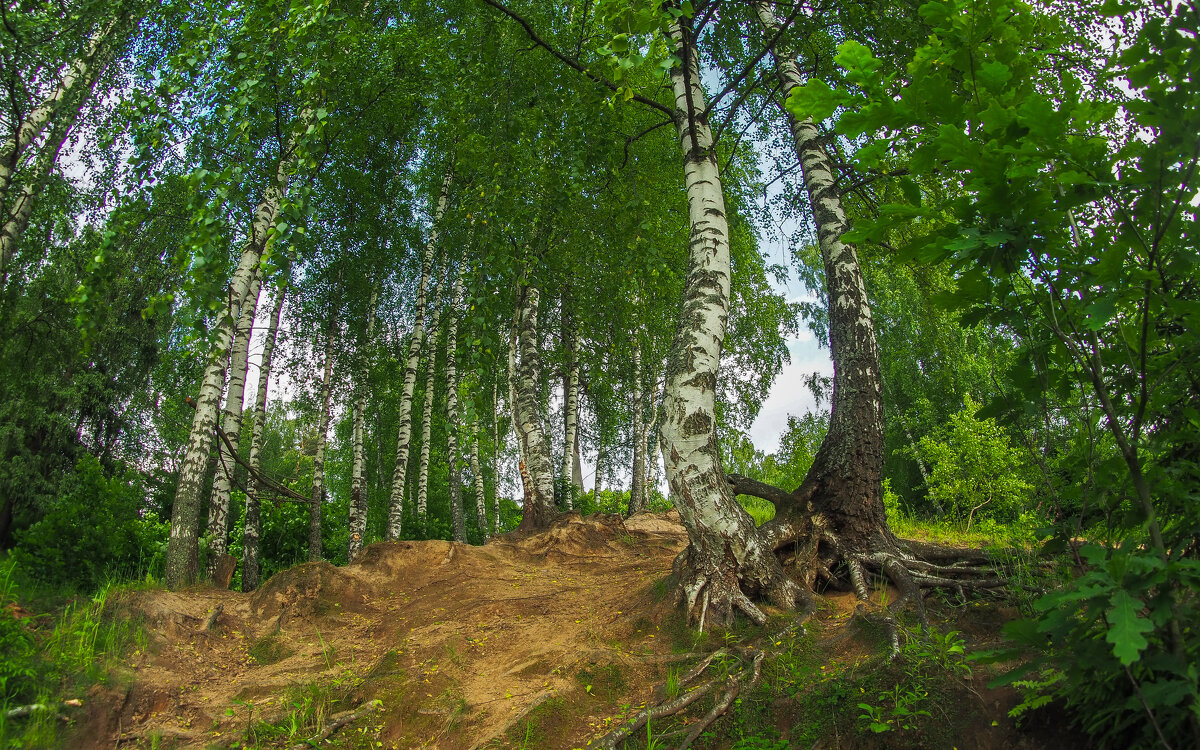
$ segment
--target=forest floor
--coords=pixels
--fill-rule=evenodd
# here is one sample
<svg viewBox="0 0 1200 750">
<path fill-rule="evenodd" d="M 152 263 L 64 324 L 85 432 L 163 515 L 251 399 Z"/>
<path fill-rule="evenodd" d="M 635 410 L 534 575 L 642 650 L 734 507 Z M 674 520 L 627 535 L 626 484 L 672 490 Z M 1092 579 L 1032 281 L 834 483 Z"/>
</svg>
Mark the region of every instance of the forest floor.
<svg viewBox="0 0 1200 750">
<path fill-rule="evenodd" d="M 673 558 L 686 544 L 686 534 L 674 515 L 569 517 L 541 535 L 499 538 L 481 547 L 438 541 L 378 543 L 347 567 L 309 562 L 279 573 L 252 595 L 200 587 L 181 592 L 131 591 L 115 602 L 116 614 L 140 619 L 148 637 L 108 684 L 91 689 L 71 748 L 187 748 L 300 747 L 348 717 L 320 746 L 347 748 L 583 748 L 645 704 L 656 684 L 671 681 L 698 659 L 691 655 L 724 645 L 759 642 L 772 626 L 695 638 L 672 605 L 668 579 Z M 931 607 L 944 627 L 940 651 L 922 646 L 889 665 L 882 662 L 879 634 L 853 616 L 856 603 L 851 595 L 827 596 L 807 629 L 775 643 L 761 682 L 695 744 L 713 748 L 864 747 L 1055 748 L 1071 746 L 1063 730 L 1017 728 L 1006 712 L 1020 700 L 1013 690 L 989 690 L 985 668 L 958 662 L 954 642 L 972 651 L 996 645 L 999 625 L 1017 612 L 1003 602 Z M 877 707 L 878 733 L 871 732 L 863 703 Z M 690 720 L 678 718 L 649 728 L 656 735 Z M 627 747 L 647 747 L 644 727 Z M 787 617 L 777 612 L 775 631 Z"/>
</svg>

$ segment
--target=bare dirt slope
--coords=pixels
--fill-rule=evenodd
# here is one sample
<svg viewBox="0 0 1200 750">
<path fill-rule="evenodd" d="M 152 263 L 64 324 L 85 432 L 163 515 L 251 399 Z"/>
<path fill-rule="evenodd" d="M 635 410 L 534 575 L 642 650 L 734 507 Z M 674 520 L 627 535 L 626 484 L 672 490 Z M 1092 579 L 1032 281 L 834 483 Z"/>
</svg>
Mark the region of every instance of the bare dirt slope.
<svg viewBox="0 0 1200 750">
<path fill-rule="evenodd" d="M 304 685 L 335 686 L 344 697 L 339 708 L 379 699 L 382 710 L 355 723 L 386 747 L 473 748 L 495 743 L 528 712 L 552 696 L 581 691 L 586 697 L 599 691 L 580 678 L 619 663 L 623 682 L 635 682 L 669 648 L 646 613 L 654 607 L 654 582 L 664 577 L 687 538 L 676 517 L 643 515 L 630 519 L 571 516 L 548 532 L 523 539 L 501 538 L 481 547 L 439 541 L 378 543 L 367 548 L 354 564 L 341 568 L 324 563 L 303 564 L 278 574 L 252 595 L 207 589 L 139 593 L 127 605 L 145 618 L 153 643 L 131 659 L 131 686 L 95 696 L 84 736 L 91 747 L 136 746 L 162 741 L 177 748 L 241 745 L 252 703 L 254 720 L 286 721 Z M 600 726 L 612 706 L 598 695 L 593 725 Z M 210 631 L 202 627 L 217 606 L 223 608 Z"/>
<path fill-rule="evenodd" d="M 480 547 L 438 541 L 380 543 L 368 547 L 354 564 L 341 568 L 324 563 L 303 564 L 280 573 L 251 595 L 199 587 L 185 592 L 133 592 L 121 605 L 125 614 L 142 619 L 151 638 L 112 687 L 93 690 L 71 748 L 195 748 L 300 747 L 347 714 L 355 714 L 322 748 L 582 748 L 654 698 L 653 686 L 697 660 L 692 652 L 738 644 L 736 633 L 695 641 L 672 606 L 666 576 L 687 539 L 676 513 L 631 518 L 567 516 L 547 532 L 521 538 L 510 535 Z M 859 605 L 851 594 L 826 596 L 802 646 L 764 641 L 774 653 L 802 647 L 808 656 L 763 670 L 779 689 L 757 719 L 792 747 L 883 748 L 887 747 L 1028 748 L 1069 747 L 1058 731 L 1041 738 L 1015 729 L 1005 713 L 1017 700 L 1016 693 L 987 690 L 983 674 L 957 682 L 934 703 L 936 733 L 856 733 L 853 707 L 841 729 L 827 718 L 835 704 L 871 700 L 875 682 L 852 682 L 841 697 L 827 679 L 872 662 L 878 639 L 853 626 Z M 1001 604 L 948 609 L 943 627 L 963 631 L 972 649 L 995 641 L 998 623 L 1015 615 Z M 705 747 L 735 746 L 739 719 L 714 736 Z M 881 601 L 896 596 L 880 590 Z"/>
</svg>

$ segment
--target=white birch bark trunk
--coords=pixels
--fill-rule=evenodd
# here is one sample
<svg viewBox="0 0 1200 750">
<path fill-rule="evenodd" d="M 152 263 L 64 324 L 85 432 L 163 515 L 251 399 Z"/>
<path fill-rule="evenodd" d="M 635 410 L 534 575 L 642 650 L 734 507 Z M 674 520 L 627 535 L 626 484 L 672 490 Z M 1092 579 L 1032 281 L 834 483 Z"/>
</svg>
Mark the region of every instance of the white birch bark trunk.
<svg viewBox="0 0 1200 750">
<path fill-rule="evenodd" d="M 771 549 L 763 546 L 751 517 L 734 500 L 721 466 L 716 431 L 716 388 L 730 300 L 730 254 L 727 219 L 712 134 L 706 118 L 697 51 L 685 18 L 671 22 L 670 36 L 681 64 L 671 69 L 677 135 L 683 156 L 690 225 L 689 266 L 685 281 L 683 307 L 669 355 L 661 427 L 663 458 L 668 481 L 691 543 L 680 560 L 680 593 L 691 621 L 701 629 L 731 624 L 735 606 L 760 623 L 766 618 L 740 588 L 770 593 L 779 605 L 794 605 L 798 587 L 789 583 Z"/>
<path fill-rule="evenodd" d="M 594 484 L 593 495 L 595 500 L 599 502 L 599 495 L 603 488 L 603 484 L 602 480 L 607 458 L 607 453 L 603 444 L 597 445 L 597 455 L 594 479 Z"/>
<path fill-rule="evenodd" d="M 165 581 L 171 590 L 194 583 L 198 570 L 198 529 L 200 514 L 200 494 L 213 442 L 219 402 L 224 382 L 225 366 L 234 327 L 250 289 L 251 283 L 274 227 L 296 158 L 293 138 L 278 161 L 274 179 L 267 187 L 254 213 L 250 234 L 230 283 L 227 313 L 217 325 L 208 365 L 195 403 L 196 409 L 182 465 L 172 512 L 171 529 L 166 558 Z M 311 115 L 306 109 L 299 124 L 302 131 Z"/>
<path fill-rule="evenodd" d="M 579 492 L 583 491 L 581 471 L 579 464 L 578 428 L 579 392 L 578 333 L 568 310 L 564 309 L 564 334 L 565 366 L 566 372 L 564 380 L 564 446 L 561 470 L 561 475 Z M 567 492 L 566 510 L 572 510 L 572 493 Z M 568 296 L 564 301 L 565 309 L 571 302 Z"/>
<path fill-rule="evenodd" d="M 425 349 L 427 357 L 424 396 L 422 408 L 421 447 L 419 458 L 416 509 L 418 521 L 423 525 L 427 517 L 429 463 L 431 450 L 431 431 L 435 382 L 437 344 L 440 322 L 440 309 L 436 308 L 431 313 L 431 325 Z"/>
<path fill-rule="evenodd" d="M 62 146 L 66 139 L 71 123 L 56 123 L 49 135 L 37 159 L 29 179 L 21 187 L 4 217 L 4 225 L 0 229 L 0 290 L 6 285 L 9 274 L 10 265 L 30 221 L 35 203 L 48 181 Z"/>
<path fill-rule="evenodd" d="M 634 373 L 631 440 L 633 448 L 632 455 L 631 487 L 628 514 L 632 515 L 645 509 L 645 449 L 646 451 L 643 406 L 643 378 L 642 355 L 640 344 L 635 340 L 633 356 Z"/>
<path fill-rule="evenodd" d="M 425 336 L 425 318 L 427 294 L 434 262 L 434 252 L 437 242 L 439 226 L 447 206 L 452 179 L 452 172 L 448 170 L 444 179 L 435 210 L 430 234 L 422 255 L 422 266 L 414 315 L 414 327 L 408 350 L 398 418 L 399 424 L 396 460 L 394 468 L 388 519 L 387 538 L 391 540 L 399 539 L 402 529 L 404 497 L 412 438 L 412 404 L 421 352 Z M 436 315 L 433 320 L 432 330 L 437 331 Z M 422 519 L 423 505 L 418 513 Z"/>
<path fill-rule="evenodd" d="M 322 505 L 325 494 L 325 467 L 328 433 L 331 416 L 332 378 L 334 347 L 334 340 L 336 336 L 336 320 L 332 316 L 326 335 L 325 357 L 321 389 L 321 411 L 316 438 L 316 448 L 313 466 L 313 481 L 309 512 L 309 543 L 308 560 L 312 562 L 321 560 L 323 556 L 322 531 Z"/>
<path fill-rule="evenodd" d="M 522 436 L 517 395 L 517 354 L 521 312 L 520 292 L 518 298 L 511 327 L 507 363 L 507 375 L 509 414 L 512 429 L 517 442 L 518 454 L 518 472 L 522 485 L 523 503 L 528 503 L 533 491 L 526 466 L 527 458 L 527 447 Z"/>
<path fill-rule="evenodd" d="M 794 508 L 786 508 L 763 531 L 772 536 L 784 533 L 792 510 L 799 514 L 810 513 L 808 505 L 811 500 L 848 548 L 859 549 L 893 542 L 882 505 L 883 431 L 882 390 L 877 343 L 875 339 L 871 309 L 854 245 L 841 241 L 842 234 L 849 228 L 837 184 L 836 172 L 820 138 L 820 133 L 812 120 L 800 120 L 787 113 L 818 233 L 818 243 L 825 269 L 831 354 L 834 365 L 834 386 L 829 430 L 801 487 L 796 490 Z M 772 50 L 783 99 L 805 81 L 793 57 Z M 775 35 L 780 27 L 769 5 L 756 1 L 758 20 L 768 35 Z"/>
<path fill-rule="evenodd" d="M 476 499 L 477 525 L 485 544 L 491 535 L 487 521 L 486 506 L 486 494 L 484 478 L 482 473 L 480 453 L 480 441 L 481 435 L 477 419 L 472 419 L 472 439 L 470 449 L 470 465 L 473 478 L 473 485 Z"/>
<path fill-rule="evenodd" d="M 519 340 L 520 361 L 518 371 L 516 410 L 519 414 L 518 435 L 525 447 L 526 461 L 524 465 L 530 484 L 519 529 L 532 530 L 546 528 L 557 515 L 554 495 L 553 466 L 549 443 L 539 406 L 539 386 L 541 375 L 540 345 L 538 330 L 538 311 L 540 292 L 535 286 L 526 286 L 524 290 Z"/>
<path fill-rule="evenodd" d="M 258 375 L 248 463 L 250 470 L 248 481 L 246 507 L 243 535 L 242 587 L 243 592 L 253 591 L 257 588 L 260 576 L 259 551 L 261 504 L 259 496 L 259 483 L 256 476 L 261 467 L 261 458 L 266 418 L 266 409 L 269 380 L 281 314 L 286 293 L 287 277 L 281 280 L 276 295 L 275 306 L 272 312 L 265 335 L 264 347 Z"/>
<path fill-rule="evenodd" d="M 650 416 L 644 427 L 641 438 L 644 454 L 646 458 L 646 472 L 643 493 L 645 502 L 649 502 L 649 492 L 656 487 L 656 482 L 658 462 L 656 450 L 658 444 L 657 433 L 657 423 L 658 415 L 656 401 L 656 388 L 652 386 L 647 392 L 647 402 L 646 411 Z"/>
<path fill-rule="evenodd" d="M 458 542 L 466 543 L 466 528 L 462 494 L 461 472 L 458 433 L 459 429 L 457 359 L 457 328 L 460 303 L 463 292 L 461 264 L 455 276 L 446 310 L 447 318 L 447 336 L 445 354 L 445 371 L 447 394 L 447 432 L 449 493 L 454 539 Z"/>
<path fill-rule="evenodd" d="M 101 25 L 89 38 L 82 54 L 68 65 L 52 94 L 33 108 L 0 147 L 0 206 L 7 206 L 12 179 L 25 152 L 67 105 L 70 98 L 73 109 L 67 123 L 60 124 L 63 138 L 75 121 L 86 100 L 86 93 L 75 96 L 77 92 L 90 91 L 111 58 L 111 48 L 108 43 L 120 25 L 121 18 L 114 18 Z"/>
<path fill-rule="evenodd" d="M 493 447 L 492 461 L 494 514 L 492 528 L 492 534 L 499 534 L 501 521 L 500 514 L 501 510 L 500 495 L 498 487 L 499 477 L 498 469 L 501 450 L 501 437 L 498 396 L 498 386 L 495 378 L 493 378 L 492 387 L 492 409 Z"/>
<path fill-rule="evenodd" d="M 222 429 L 228 439 L 228 444 L 223 440 L 218 440 L 218 461 L 210 497 L 208 522 L 209 554 L 208 574 L 212 576 L 221 556 L 227 553 L 228 535 L 228 520 L 232 483 L 240 437 L 249 348 L 261 285 L 261 270 L 253 279 L 250 292 L 240 314 L 230 362 L 226 399 L 222 423 Z"/>
<path fill-rule="evenodd" d="M 368 509 L 365 469 L 364 437 L 365 427 L 365 410 L 367 395 L 366 382 L 370 367 L 366 366 L 361 374 L 361 380 L 353 408 L 353 425 L 352 429 L 353 459 L 349 516 L 348 562 L 353 562 L 363 547 L 365 540 Z M 370 350 L 374 345 L 373 340 L 379 289 L 373 286 L 370 298 L 367 314 L 365 345 Z"/>
</svg>

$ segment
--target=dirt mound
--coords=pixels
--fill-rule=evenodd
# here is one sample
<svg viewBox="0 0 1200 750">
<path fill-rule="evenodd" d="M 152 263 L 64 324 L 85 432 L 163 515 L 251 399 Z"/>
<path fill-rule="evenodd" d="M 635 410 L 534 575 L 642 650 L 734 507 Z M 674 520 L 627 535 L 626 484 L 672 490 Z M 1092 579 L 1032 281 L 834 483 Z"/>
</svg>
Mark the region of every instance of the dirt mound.
<svg viewBox="0 0 1200 750">
<path fill-rule="evenodd" d="M 351 566 L 306 563 L 277 574 L 253 595 L 199 588 L 184 592 L 145 591 L 129 594 L 120 605 L 144 622 L 151 636 L 148 646 L 128 659 L 129 677 L 90 694 L 74 747 L 242 748 L 290 747 L 319 737 L 324 727 L 339 726 L 322 748 L 580 748 L 660 694 L 651 691 L 696 661 L 696 651 L 752 647 L 752 633 L 713 634 L 701 642 L 674 615 L 667 578 L 673 560 L 688 540 L 676 513 L 620 517 L 566 515 L 542 534 L 503 536 L 482 547 L 437 541 L 371 544 Z M 753 719 L 791 745 L 809 747 L 836 737 L 836 747 L 1057 747 L 1015 731 L 1005 714 L 1016 694 L 990 691 L 969 677 L 921 687 L 937 707 L 939 733 L 925 733 L 903 746 L 898 732 L 872 738 L 860 731 L 859 701 L 891 696 L 888 667 L 878 665 L 879 635 L 855 616 L 862 605 L 852 594 L 828 593 L 806 639 L 779 641 L 764 675 L 780 691 L 772 704 L 739 715 L 718 737 Z M 941 608 L 943 631 L 962 630 L 971 648 L 988 646 L 1000 621 L 1014 614 L 1002 605 Z M 686 730 L 688 719 L 675 717 L 676 724 L 656 723 L 659 733 Z M 879 601 L 892 601 L 898 592 L 879 590 Z"/>
<path fill-rule="evenodd" d="M 384 747 L 470 748 L 505 739 L 524 718 L 568 695 L 581 698 L 584 711 L 577 711 L 555 742 L 581 745 L 596 726 L 617 711 L 616 699 L 648 687 L 660 668 L 654 661 L 670 648 L 655 626 L 664 605 L 655 604 L 655 583 L 668 574 L 672 560 L 686 543 L 686 534 L 675 518 L 643 514 L 632 520 L 568 514 L 543 534 L 499 538 L 481 548 L 442 541 L 377 543 L 366 548 L 353 564 L 340 568 L 324 563 L 305 563 L 275 575 L 254 594 L 199 589 L 185 592 L 138 592 L 124 604 L 146 623 L 153 644 L 130 659 L 131 688 L 94 696 L 92 712 L 108 718 L 89 722 L 78 747 L 151 746 L 189 748 L 224 747 L 244 739 L 249 729 L 263 746 L 281 746 L 308 738 L 340 711 L 382 704 L 339 732 L 349 738 L 370 735 Z M 315 728 L 284 741 L 270 732 L 304 719 Z M 219 606 L 212 630 L 202 629 Z"/>
</svg>

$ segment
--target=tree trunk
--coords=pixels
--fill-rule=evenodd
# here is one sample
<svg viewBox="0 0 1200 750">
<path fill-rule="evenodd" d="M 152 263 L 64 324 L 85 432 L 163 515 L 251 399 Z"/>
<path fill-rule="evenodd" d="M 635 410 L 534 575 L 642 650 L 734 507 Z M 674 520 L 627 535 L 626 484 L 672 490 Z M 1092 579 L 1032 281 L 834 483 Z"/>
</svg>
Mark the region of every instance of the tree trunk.
<svg viewBox="0 0 1200 750">
<path fill-rule="evenodd" d="M 643 405 L 643 377 L 641 348 L 635 337 L 633 357 L 634 372 L 632 426 L 631 432 L 632 452 L 632 472 L 630 497 L 628 509 L 629 515 L 641 512 L 645 505 L 645 451 Z"/>
<path fill-rule="evenodd" d="M 462 495 L 460 458 L 458 437 L 459 425 L 458 401 L 457 356 L 457 328 L 460 303 L 463 292 L 461 264 L 452 287 L 451 296 L 446 308 L 447 318 L 446 362 L 445 369 L 447 396 L 447 432 L 449 496 L 451 511 L 454 541 L 466 543 L 466 529 Z"/>
<path fill-rule="evenodd" d="M 677 561 L 680 589 L 690 620 L 701 628 L 730 625 L 735 606 L 760 623 L 766 619 L 741 589 L 767 594 L 777 605 L 794 606 L 803 592 L 786 577 L 771 548 L 762 544 L 753 520 L 734 499 L 721 467 L 716 432 L 716 386 L 730 300 L 730 251 L 725 206 L 712 135 L 705 114 L 705 98 L 701 87 L 697 51 L 685 17 L 671 21 L 670 36 L 681 63 L 671 69 L 677 135 L 683 153 L 690 226 L 689 266 L 685 282 L 683 306 L 668 358 L 661 430 L 664 464 L 671 489 L 691 543 Z"/>
<path fill-rule="evenodd" d="M 493 376 L 492 385 L 492 403 L 493 446 L 492 464 L 493 482 L 494 512 L 492 534 L 498 534 L 500 530 L 500 514 L 501 508 L 498 487 L 498 466 L 501 434 L 500 429 L 497 376 Z"/>
<path fill-rule="evenodd" d="M 316 449 L 313 466 L 313 480 L 309 511 L 309 545 L 308 560 L 312 562 L 321 560 L 323 556 L 322 531 L 322 505 L 325 494 L 325 466 L 328 432 L 331 414 L 332 378 L 334 343 L 336 332 L 336 319 L 332 314 L 326 336 L 325 359 L 321 390 L 321 411 L 316 439 Z"/>
<path fill-rule="evenodd" d="M 422 440 L 418 470 L 417 501 L 416 506 L 418 521 L 423 525 L 427 517 L 428 481 L 431 441 L 431 430 L 435 382 L 436 348 L 440 322 L 440 309 L 435 307 L 430 318 L 431 324 L 426 346 L 427 362 L 425 376 L 425 387 L 422 414 Z"/>
<path fill-rule="evenodd" d="M 508 400 L 511 425 L 517 441 L 518 455 L 518 472 L 522 486 L 523 505 L 529 503 L 533 493 L 533 488 L 526 469 L 527 447 L 523 439 L 517 397 L 517 354 L 520 329 L 522 293 L 519 287 L 510 334 L 507 363 Z"/>
<path fill-rule="evenodd" d="M 476 501 L 477 519 L 477 526 L 485 544 L 490 536 L 487 520 L 485 483 L 481 468 L 480 451 L 480 432 L 477 418 L 472 418 L 472 437 L 470 449 L 470 464 L 473 477 L 473 483 Z"/>
<path fill-rule="evenodd" d="M 52 120 L 56 128 L 61 128 L 63 139 L 77 118 L 86 100 L 86 92 L 91 90 L 111 58 L 112 47 L 108 43 L 120 26 L 120 17 L 105 22 L 90 36 L 82 54 L 68 66 L 53 93 L 30 111 L 8 139 L 0 147 L 0 206 L 7 206 L 12 179 L 25 152 L 37 139 Z M 65 123 L 57 117 L 69 103 L 74 109 Z"/>
<path fill-rule="evenodd" d="M 208 575 L 212 575 L 221 557 L 227 553 L 228 529 L 228 515 L 230 503 L 233 472 L 235 468 L 241 429 L 244 394 L 248 365 L 248 355 L 261 285 L 261 270 L 253 279 L 250 292 L 240 314 L 231 357 L 222 428 L 229 442 L 218 440 L 218 460 L 210 497 L 208 522 L 209 548 Z"/>
<path fill-rule="evenodd" d="M 836 182 L 836 173 L 812 120 L 802 121 L 787 113 L 818 233 L 818 242 L 825 269 L 831 354 L 834 365 L 834 385 L 829 430 L 803 483 L 793 494 L 793 499 L 765 530 L 777 546 L 807 532 L 807 519 L 815 513 L 835 533 L 844 548 L 861 550 L 893 545 L 894 538 L 887 526 L 882 500 L 883 436 L 882 394 L 879 359 L 870 306 L 854 246 L 841 240 L 841 235 L 849 228 Z M 783 100 L 804 80 L 792 57 L 772 51 Z M 767 2 L 756 3 L 758 19 L 770 37 L 780 28 Z"/>
<path fill-rule="evenodd" d="M 48 181 L 62 146 L 66 139 L 70 126 L 74 124 L 74 118 L 69 122 L 56 122 L 49 135 L 37 159 L 31 176 L 21 187 L 5 216 L 4 223 L 0 231 L 0 290 L 6 285 L 11 261 L 16 252 L 31 218 L 35 202 Z"/>
<path fill-rule="evenodd" d="M 645 482 L 643 492 L 645 500 L 648 504 L 650 491 L 656 487 L 658 463 L 656 450 L 658 445 L 656 391 L 651 380 L 651 387 L 646 393 L 646 411 L 651 417 L 644 427 L 641 438 L 643 453 L 646 458 L 646 467 Z"/>
<path fill-rule="evenodd" d="M 257 474 L 261 467 L 261 458 L 266 416 L 267 392 L 280 318 L 286 292 L 288 278 L 284 277 L 280 282 L 273 311 L 267 328 L 262 358 L 259 369 L 248 462 L 250 468 L 243 535 L 242 590 L 246 592 L 255 590 L 259 584 L 260 568 L 259 559 L 260 515 L 261 507 Z"/>
<path fill-rule="evenodd" d="M 453 171 L 447 169 L 435 210 L 430 235 L 423 251 L 421 274 L 418 286 L 413 332 L 407 355 L 403 387 L 399 409 L 399 432 L 389 511 L 387 539 L 398 540 L 402 530 L 404 496 L 412 437 L 412 405 L 421 351 L 425 336 L 425 312 L 428 289 L 432 272 L 439 227 L 447 207 Z M 432 330 L 437 332 L 436 314 L 432 322 Z M 423 503 L 418 514 L 423 518 Z M 427 442 L 423 444 L 423 455 L 427 455 L 424 446 Z"/>
<path fill-rule="evenodd" d="M 541 378 L 540 344 L 538 330 L 538 311 L 540 292 L 536 287 L 527 285 L 523 291 L 520 320 L 519 350 L 520 358 L 515 410 L 518 414 L 518 437 L 524 446 L 526 459 L 524 467 L 528 475 L 529 485 L 519 530 L 535 530 L 547 527 L 558 515 L 554 497 L 553 465 L 543 420 L 539 410 L 539 386 Z"/>
<path fill-rule="evenodd" d="M 571 510 L 573 506 L 572 492 L 582 492 L 582 480 L 578 457 L 579 368 L 577 352 L 578 346 L 578 335 L 572 316 L 571 308 L 573 301 L 570 294 L 564 295 L 562 312 L 563 324 L 562 339 L 565 357 L 564 368 L 564 447 L 560 475 L 573 489 L 566 494 L 566 509 Z"/>
<path fill-rule="evenodd" d="M 605 466 L 605 462 L 607 458 L 605 448 L 602 442 L 598 440 L 596 464 L 594 478 L 594 487 L 593 491 L 594 499 L 599 503 L 599 495 L 603 488 L 602 481 L 603 473 Z"/>
<path fill-rule="evenodd" d="M 278 162 L 274 179 L 267 187 L 254 213 L 250 234 L 230 283 L 227 313 L 217 325 L 210 357 L 196 402 L 196 410 L 183 460 L 173 508 L 170 537 L 168 542 L 165 577 L 168 588 L 173 590 L 194 582 L 198 571 L 198 527 L 200 515 L 200 494 L 213 441 L 219 402 L 224 380 L 224 364 L 229 350 L 234 324 L 239 316 L 268 240 L 272 233 L 289 179 L 296 166 L 295 144 L 293 138 L 284 149 Z M 299 124 L 302 129 L 311 115 L 306 109 Z"/>
<path fill-rule="evenodd" d="M 349 510 L 349 519 L 348 562 L 353 562 L 361 550 L 365 541 L 367 517 L 368 513 L 364 443 L 365 421 L 365 410 L 367 395 L 367 376 L 370 367 L 364 367 L 358 393 L 354 403 L 352 436 L 353 448 L 353 460 L 351 494 Z M 367 313 L 365 347 L 369 350 L 375 345 L 373 340 L 379 289 L 373 286 Z"/>
</svg>

